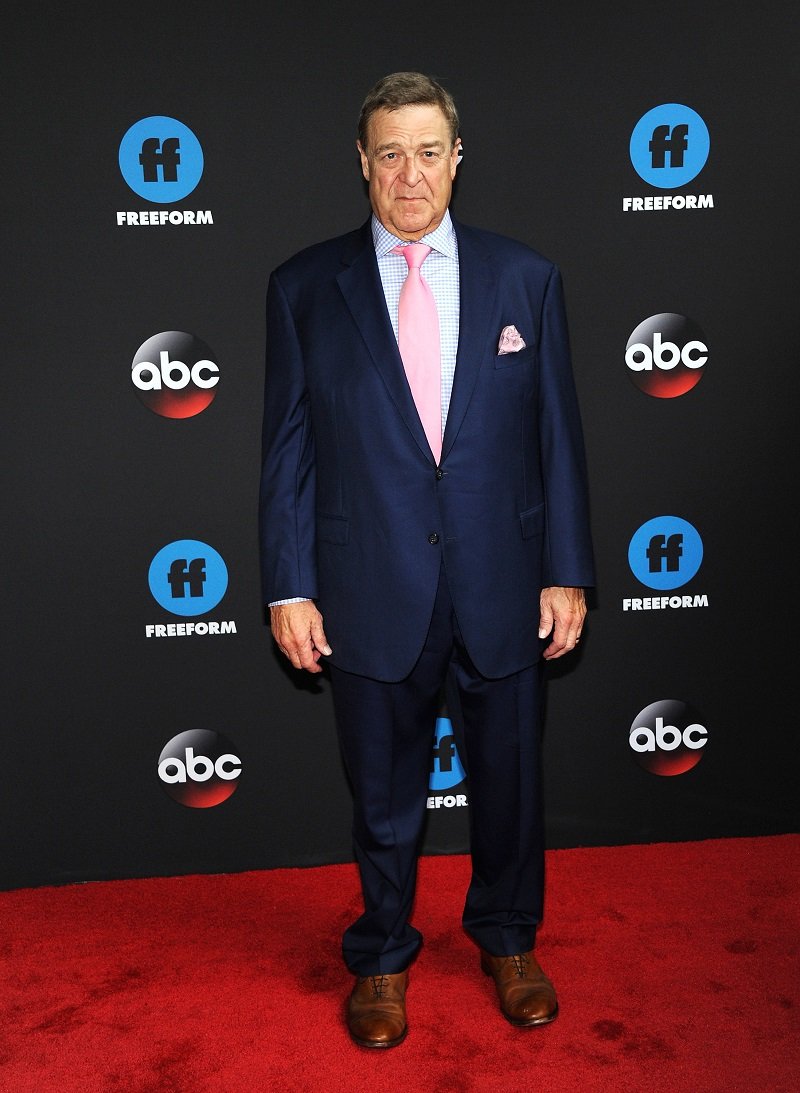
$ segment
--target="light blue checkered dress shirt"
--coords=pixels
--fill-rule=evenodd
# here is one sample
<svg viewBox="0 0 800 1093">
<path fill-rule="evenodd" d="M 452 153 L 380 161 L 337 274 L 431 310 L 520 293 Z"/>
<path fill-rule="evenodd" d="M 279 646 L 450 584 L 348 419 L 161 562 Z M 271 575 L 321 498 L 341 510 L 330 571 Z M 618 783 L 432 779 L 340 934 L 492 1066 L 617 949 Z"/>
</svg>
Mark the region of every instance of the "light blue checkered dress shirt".
<svg viewBox="0 0 800 1093">
<path fill-rule="evenodd" d="M 445 427 L 454 378 L 459 331 L 460 300 L 458 250 L 455 232 L 448 210 L 438 227 L 419 241 L 431 247 L 431 252 L 422 264 L 421 273 L 433 293 L 438 313 L 440 333 L 442 433 Z M 407 245 L 403 241 L 391 234 L 373 214 L 372 231 L 378 266 L 389 315 L 396 339 L 398 335 L 399 296 L 409 268 L 403 256 L 390 253 L 394 247 Z M 305 601 L 309 597 L 299 596 L 270 602 L 269 607 Z"/>
<path fill-rule="evenodd" d="M 438 227 L 418 241 L 432 247 L 431 252 L 422 264 L 421 274 L 431 289 L 437 308 L 440 332 L 442 433 L 445 427 L 454 378 L 459 331 L 460 295 L 457 239 L 448 210 Z M 404 241 L 391 234 L 373 214 L 372 231 L 378 266 L 388 310 L 395 336 L 398 337 L 399 296 L 408 271 L 407 263 L 402 255 L 391 253 L 393 248 L 406 245 Z"/>
</svg>

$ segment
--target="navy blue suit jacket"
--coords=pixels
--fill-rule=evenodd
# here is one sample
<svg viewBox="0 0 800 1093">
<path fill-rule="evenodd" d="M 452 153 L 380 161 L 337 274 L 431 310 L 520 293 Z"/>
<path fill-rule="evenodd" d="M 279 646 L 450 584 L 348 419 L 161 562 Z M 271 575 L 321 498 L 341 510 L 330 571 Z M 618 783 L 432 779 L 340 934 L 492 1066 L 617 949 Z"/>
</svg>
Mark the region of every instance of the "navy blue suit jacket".
<svg viewBox="0 0 800 1093">
<path fill-rule="evenodd" d="M 436 466 L 414 405 L 388 315 L 368 221 L 362 229 L 304 250 L 272 273 L 267 300 L 267 348 L 261 517 L 263 580 L 266 602 L 298 595 L 316 598 L 338 668 L 385 681 L 401 680 L 412 669 L 426 638 L 443 555 L 455 610 L 470 656 L 481 673 L 492 678 L 506 676 L 536 662 L 543 647 L 538 635 L 540 588 L 550 585 L 585 586 L 594 583 L 583 444 L 572 374 L 560 275 L 551 263 L 521 243 L 456 223 L 460 273 L 460 327 L 456 369 L 440 464 Z M 502 329 L 513 323 L 527 345 L 517 353 L 496 354 Z"/>
</svg>

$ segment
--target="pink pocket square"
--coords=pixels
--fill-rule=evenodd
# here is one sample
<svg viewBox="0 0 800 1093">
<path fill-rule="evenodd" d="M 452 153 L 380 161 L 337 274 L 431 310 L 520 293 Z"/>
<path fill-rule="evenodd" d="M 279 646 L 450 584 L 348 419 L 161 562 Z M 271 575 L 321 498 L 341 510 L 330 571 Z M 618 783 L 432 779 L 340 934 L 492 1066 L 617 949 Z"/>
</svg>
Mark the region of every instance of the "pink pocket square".
<svg viewBox="0 0 800 1093">
<path fill-rule="evenodd" d="M 503 328 L 500 337 L 497 351 L 498 355 L 504 355 L 517 352 L 526 347 L 526 344 L 514 325 L 509 325 Z"/>
</svg>

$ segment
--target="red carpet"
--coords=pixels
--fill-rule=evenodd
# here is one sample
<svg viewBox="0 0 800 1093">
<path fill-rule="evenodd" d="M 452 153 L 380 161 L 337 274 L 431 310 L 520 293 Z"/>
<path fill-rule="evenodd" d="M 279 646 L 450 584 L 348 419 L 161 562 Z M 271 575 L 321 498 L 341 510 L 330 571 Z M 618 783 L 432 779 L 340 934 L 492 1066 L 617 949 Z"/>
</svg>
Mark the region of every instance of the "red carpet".
<svg viewBox="0 0 800 1093">
<path fill-rule="evenodd" d="M 353 866 L 116 882 L 1 893 L 3 1022 L 0 1034 L 0 1088 L 15 1093 L 118 1091 L 126 1093 L 236 1093 L 263 1090 L 374 1093 L 392 1088 L 437 1093 L 505 1090 L 550 1093 L 658 1093 L 662 1091 L 792 1093 L 800 1088 L 798 835 L 679 844 L 550 852 L 547 916 L 537 953 L 559 989 L 562 1015 L 546 1029 L 515 1030 L 496 1011 L 492 983 L 478 971 L 476 953 L 457 923 L 469 868 L 465 857 L 423 859 L 415 920 L 428 942 L 414 967 L 409 989 L 410 1035 L 402 1047 L 375 1053 L 351 1046 L 341 1024 L 342 999 L 351 981 L 338 960 L 340 930 L 357 908 L 357 881 Z"/>
</svg>

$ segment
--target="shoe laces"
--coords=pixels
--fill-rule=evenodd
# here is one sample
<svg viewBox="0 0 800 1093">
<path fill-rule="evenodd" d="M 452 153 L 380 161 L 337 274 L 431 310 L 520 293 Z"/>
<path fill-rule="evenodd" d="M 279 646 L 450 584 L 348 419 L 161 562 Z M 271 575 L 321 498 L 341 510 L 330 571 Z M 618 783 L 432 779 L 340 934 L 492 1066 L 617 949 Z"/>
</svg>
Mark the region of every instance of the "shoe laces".
<svg viewBox="0 0 800 1093">
<path fill-rule="evenodd" d="M 387 975 L 377 975 L 368 977 L 369 978 L 373 994 L 377 998 L 382 998 L 385 991 L 389 984 L 389 979 Z"/>
<path fill-rule="evenodd" d="M 511 956 L 507 958 L 513 965 L 515 975 L 520 978 L 526 978 L 529 961 L 529 957 L 524 954 L 520 954 Z"/>
</svg>

